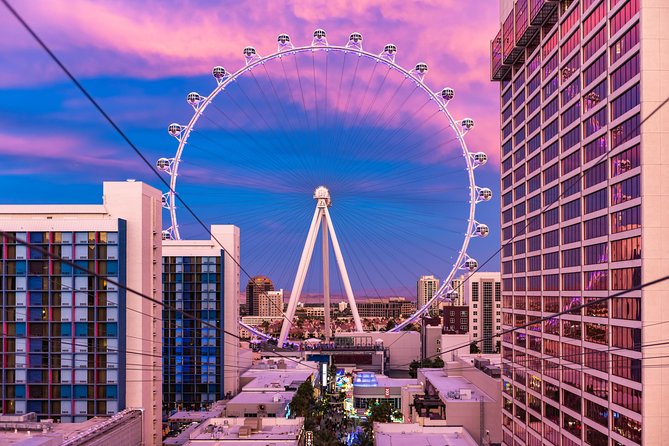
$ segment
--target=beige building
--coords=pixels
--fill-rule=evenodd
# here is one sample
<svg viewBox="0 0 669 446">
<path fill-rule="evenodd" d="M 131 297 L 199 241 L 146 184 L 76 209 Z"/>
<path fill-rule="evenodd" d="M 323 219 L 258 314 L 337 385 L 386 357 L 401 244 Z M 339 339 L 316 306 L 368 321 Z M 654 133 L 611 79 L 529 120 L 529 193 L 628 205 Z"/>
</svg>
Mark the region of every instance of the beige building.
<svg viewBox="0 0 669 446">
<path fill-rule="evenodd" d="M 502 347 L 506 384 L 511 389 L 503 405 L 504 444 L 530 444 L 653 445 L 666 443 L 669 435 L 669 412 L 665 409 L 669 394 L 666 372 L 668 305 L 669 282 L 665 281 L 640 289 L 642 285 L 663 277 L 669 270 L 669 247 L 666 235 L 669 229 L 669 109 L 667 105 L 669 70 L 669 2 L 662 0 L 501 1 L 500 26 L 491 36 L 491 78 L 499 82 L 500 115 L 501 243 L 503 326 L 507 330 L 527 322 L 622 292 L 624 296 L 574 311 L 540 327 L 519 328 L 503 337 Z"/>
<path fill-rule="evenodd" d="M 162 301 L 161 270 L 162 199 L 160 191 L 140 182 L 129 180 L 125 182 L 104 182 L 102 205 L 0 205 L 0 229 L 15 234 L 16 238 L 28 241 L 109 278 L 105 281 L 83 272 L 15 241 L 5 240 L 7 251 L 6 262 L 17 266 L 7 273 L 3 282 L 14 289 L 4 291 L 13 299 L 14 313 L 0 316 L 6 326 L 12 327 L 4 336 L 6 342 L 12 341 L 13 351 L 6 350 L 16 368 L 10 375 L 8 366 L 0 382 L 6 386 L 28 387 L 26 393 L 8 398 L 6 391 L 0 398 L 4 414 L 37 413 L 38 417 L 76 423 L 95 416 L 112 415 L 128 407 L 143 409 L 143 437 L 146 445 L 160 443 L 162 427 L 162 307 L 129 291 L 134 290 L 158 301 Z M 26 379 L 28 354 L 32 368 L 40 367 Z M 129 287 L 127 291 L 111 281 Z M 29 319 L 30 330 L 24 331 Z M 50 399 L 56 393 L 61 399 Z"/>
<path fill-rule="evenodd" d="M 497 342 L 501 342 L 500 338 L 491 339 L 491 337 L 500 332 L 502 323 L 501 294 L 501 277 L 499 272 L 476 272 L 461 284 L 465 305 L 469 306 L 469 332 L 471 341 L 482 341 L 477 344 L 482 353 L 495 353 L 497 349 Z"/>
<path fill-rule="evenodd" d="M 500 358 L 484 359 L 464 356 L 452 361 L 448 361 L 443 369 L 419 369 L 417 380 L 424 390 L 424 395 L 418 397 L 414 402 L 409 419 L 413 422 L 425 426 L 462 426 L 480 444 L 486 441 L 499 444 L 502 440 L 502 427 L 500 422 L 501 396 L 502 391 L 499 366 Z"/>
<path fill-rule="evenodd" d="M 283 289 L 275 291 L 263 291 L 258 296 L 258 317 L 283 317 L 284 302 L 283 301 L 284 294 Z"/>
<path fill-rule="evenodd" d="M 417 309 L 422 308 L 435 294 L 438 290 L 440 285 L 440 280 L 431 275 L 425 275 L 420 277 L 417 283 Z M 435 302 L 431 307 L 430 314 L 438 314 L 439 302 Z"/>
</svg>

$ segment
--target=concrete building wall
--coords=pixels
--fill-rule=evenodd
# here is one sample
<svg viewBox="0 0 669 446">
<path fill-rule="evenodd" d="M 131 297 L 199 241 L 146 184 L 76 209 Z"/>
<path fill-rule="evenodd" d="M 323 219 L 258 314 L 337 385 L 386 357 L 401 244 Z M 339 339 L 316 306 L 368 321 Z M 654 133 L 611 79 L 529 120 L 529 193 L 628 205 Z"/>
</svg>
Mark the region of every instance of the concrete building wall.
<svg viewBox="0 0 669 446">
<path fill-rule="evenodd" d="M 666 105 L 651 117 L 651 113 L 669 97 L 669 2 L 662 0 L 642 0 L 640 15 L 641 30 L 640 55 L 642 67 L 640 76 L 641 90 L 641 120 L 648 119 L 642 126 L 641 143 L 641 193 L 643 198 L 642 213 L 641 245 L 643 250 L 641 265 L 642 284 L 665 276 L 669 270 L 669 243 L 666 235 L 669 225 L 669 109 Z M 669 414 L 664 408 L 669 397 L 666 368 L 662 366 L 662 356 L 669 354 L 667 345 L 643 347 L 641 353 L 644 358 L 642 375 L 643 395 L 641 411 L 643 415 L 643 444 L 662 444 L 669 438 Z M 641 301 L 643 322 L 642 345 L 661 344 L 666 338 L 666 323 L 669 319 L 669 307 L 665 302 L 669 289 L 668 281 L 644 289 Z"/>
<path fill-rule="evenodd" d="M 545 15 L 534 16 L 530 8 L 528 34 L 522 26 L 512 29 L 510 0 L 500 2 L 503 40 L 491 42 L 492 74 L 500 83 L 501 127 L 503 328 L 599 298 L 633 288 L 666 274 L 669 267 L 669 250 L 665 239 L 669 223 L 667 212 L 669 115 L 666 106 L 653 114 L 669 95 L 667 75 L 669 57 L 668 2 L 661 0 L 527 2 Z M 669 288 L 665 282 L 641 290 L 627 291 L 623 297 L 564 316 L 534 329 L 521 330 L 504 336 L 502 350 L 505 389 L 503 409 L 504 442 L 536 444 L 543 441 L 600 444 L 654 444 L 663 442 L 669 430 L 662 402 L 669 394 L 669 387 L 655 357 L 669 353 L 665 346 L 646 346 L 663 341 L 662 325 L 669 320 L 669 310 L 662 302 Z M 515 14 L 517 26 L 524 16 Z"/>
</svg>

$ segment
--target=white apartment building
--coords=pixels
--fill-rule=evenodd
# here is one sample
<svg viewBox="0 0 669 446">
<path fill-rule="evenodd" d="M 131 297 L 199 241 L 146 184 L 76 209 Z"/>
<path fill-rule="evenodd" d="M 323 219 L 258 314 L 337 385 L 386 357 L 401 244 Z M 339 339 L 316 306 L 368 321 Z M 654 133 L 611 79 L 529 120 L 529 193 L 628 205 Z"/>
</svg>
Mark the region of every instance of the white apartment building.
<svg viewBox="0 0 669 446">
<path fill-rule="evenodd" d="M 501 276 L 499 272 L 476 272 L 461 284 L 465 305 L 469 306 L 469 321 L 470 339 L 474 341 L 485 340 L 477 344 L 482 353 L 494 353 L 497 349 L 497 342 L 502 340 L 490 338 L 500 332 L 502 323 L 501 298 Z"/>
</svg>

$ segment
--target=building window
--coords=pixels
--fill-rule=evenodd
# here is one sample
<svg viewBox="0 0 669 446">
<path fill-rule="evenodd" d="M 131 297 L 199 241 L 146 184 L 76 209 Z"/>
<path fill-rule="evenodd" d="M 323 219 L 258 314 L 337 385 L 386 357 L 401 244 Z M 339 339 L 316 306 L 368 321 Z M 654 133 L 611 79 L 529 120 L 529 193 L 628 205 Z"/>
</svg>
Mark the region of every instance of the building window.
<svg viewBox="0 0 669 446">
<path fill-rule="evenodd" d="M 611 233 L 614 234 L 640 228 L 641 226 L 641 217 L 640 206 L 636 206 L 611 213 Z"/>
<path fill-rule="evenodd" d="M 599 243 L 599 244 L 584 246 L 584 264 L 587 265 L 606 263 L 608 262 L 608 243 Z"/>
<path fill-rule="evenodd" d="M 611 206 L 616 205 L 640 197 L 640 175 L 635 176 L 624 180 L 611 186 Z"/>
<path fill-rule="evenodd" d="M 609 48 L 610 56 L 610 62 L 612 65 L 626 55 L 630 49 L 637 45 L 639 41 L 639 24 L 637 23 L 631 28 Z"/>
<path fill-rule="evenodd" d="M 640 149 L 639 145 L 636 145 L 611 158 L 611 176 L 612 178 L 627 172 L 639 166 L 640 166 Z"/>
</svg>

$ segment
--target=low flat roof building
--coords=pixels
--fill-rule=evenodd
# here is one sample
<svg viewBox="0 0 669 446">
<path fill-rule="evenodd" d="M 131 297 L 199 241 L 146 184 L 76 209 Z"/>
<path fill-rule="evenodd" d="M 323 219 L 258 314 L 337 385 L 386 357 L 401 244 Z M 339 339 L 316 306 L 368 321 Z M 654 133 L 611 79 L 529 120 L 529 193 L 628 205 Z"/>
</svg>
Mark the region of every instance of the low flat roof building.
<svg viewBox="0 0 669 446">
<path fill-rule="evenodd" d="M 478 444 L 467 431 L 461 426 L 425 426 L 415 423 L 408 424 L 388 423 L 374 423 L 375 446 L 474 446 Z"/>
<path fill-rule="evenodd" d="M 276 418 L 213 418 L 197 427 L 191 434 L 186 446 L 217 446 L 228 445 L 261 446 L 271 445 L 280 446 L 297 446 L 303 434 L 304 418 L 299 417 L 294 419 Z"/>
<path fill-rule="evenodd" d="M 109 417 L 95 417 L 82 422 L 70 423 L 54 423 L 50 421 L 37 421 L 37 415 L 33 412 L 22 415 L 0 415 L 0 445 L 25 446 L 87 446 L 91 445 L 100 446 L 138 446 L 143 445 L 142 427 L 143 411 L 139 409 L 126 409 Z"/>
<path fill-rule="evenodd" d="M 359 372 L 354 379 L 353 395 L 354 399 L 354 407 L 359 415 L 363 415 L 366 411 L 371 403 L 376 402 L 389 402 L 394 409 L 401 410 L 404 405 L 403 396 L 408 394 L 402 390 L 407 386 L 417 386 L 417 379 L 398 379 L 368 372 Z"/>
<path fill-rule="evenodd" d="M 488 360 L 467 357 L 446 363 L 444 369 L 418 369 L 418 382 L 423 386 L 425 395 L 415 395 L 412 414 L 412 421 L 427 425 L 444 423 L 450 426 L 462 426 L 479 442 L 486 440 L 491 444 L 502 444 L 502 431 L 499 416 L 501 409 L 501 380 L 497 368 Z"/>
</svg>

